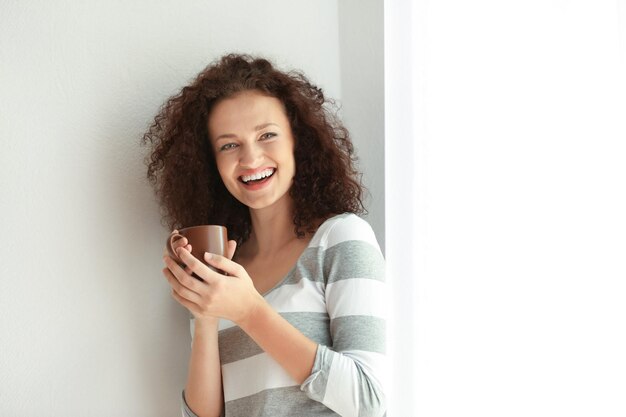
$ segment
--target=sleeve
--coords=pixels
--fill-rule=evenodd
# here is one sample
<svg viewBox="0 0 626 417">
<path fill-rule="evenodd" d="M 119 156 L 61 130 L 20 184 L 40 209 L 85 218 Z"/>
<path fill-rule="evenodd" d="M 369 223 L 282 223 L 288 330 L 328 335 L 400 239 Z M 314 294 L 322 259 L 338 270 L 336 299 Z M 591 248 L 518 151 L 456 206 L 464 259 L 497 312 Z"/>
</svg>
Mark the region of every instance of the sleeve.
<svg viewBox="0 0 626 417">
<path fill-rule="evenodd" d="M 182 417 L 198 417 L 190 408 L 187 403 L 185 398 L 184 391 L 182 393 L 182 398 L 181 407 Z"/>
<path fill-rule="evenodd" d="M 384 260 L 370 226 L 363 220 L 354 215 L 336 224 L 329 233 L 324 259 L 324 276 L 326 283 L 325 298 L 330 321 L 332 346 L 319 345 L 311 375 L 301 384 L 301 389 L 312 399 L 320 402 L 344 417 L 385 416 L 386 405 L 382 379 L 385 369 L 385 331 L 386 301 Z"/>
<path fill-rule="evenodd" d="M 184 391 L 182 392 L 181 411 L 182 417 L 198 417 L 191 409 L 187 404 Z M 221 413 L 220 417 L 224 417 L 224 408 Z"/>
</svg>

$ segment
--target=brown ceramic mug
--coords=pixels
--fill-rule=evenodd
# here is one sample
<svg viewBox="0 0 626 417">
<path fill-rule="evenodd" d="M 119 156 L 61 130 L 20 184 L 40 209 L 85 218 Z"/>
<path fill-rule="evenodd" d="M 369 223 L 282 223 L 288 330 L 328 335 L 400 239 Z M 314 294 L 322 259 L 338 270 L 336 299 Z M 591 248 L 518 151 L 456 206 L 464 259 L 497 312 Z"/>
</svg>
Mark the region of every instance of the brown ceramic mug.
<svg viewBox="0 0 626 417">
<path fill-rule="evenodd" d="M 202 225 L 184 228 L 177 231 L 179 233 L 172 233 L 168 238 L 166 242 L 167 251 L 172 258 L 180 265 L 184 267 L 184 263 L 177 255 L 174 251 L 173 246 L 174 242 L 184 237 L 187 238 L 188 242 L 192 247 L 191 253 L 194 256 L 214 271 L 221 272 L 208 265 L 204 259 L 205 252 L 226 256 L 226 252 L 228 243 L 227 230 L 226 226 L 212 225 Z M 201 279 L 201 278 L 194 274 L 194 277 Z"/>
</svg>

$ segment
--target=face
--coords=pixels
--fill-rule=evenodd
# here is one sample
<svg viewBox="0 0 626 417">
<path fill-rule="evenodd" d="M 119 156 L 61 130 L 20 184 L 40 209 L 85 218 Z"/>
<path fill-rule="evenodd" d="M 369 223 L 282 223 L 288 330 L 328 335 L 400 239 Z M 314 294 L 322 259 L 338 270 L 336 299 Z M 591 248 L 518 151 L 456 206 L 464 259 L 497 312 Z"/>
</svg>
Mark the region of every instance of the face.
<svg viewBox="0 0 626 417">
<path fill-rule="evenodd" d="M 256 210 L 273 207 L 290 202 L 289 192 L 295 175 L 294 140 L 289 121 L 281 101 L 273 97 L 266 96 L 256 91 L 246 91 L 221 101 L 214 106 L 208 120 L 209 136 L 214 152 L 219 173 L 226 187 L 235 198 L 250 208 Z"/>
</svg>

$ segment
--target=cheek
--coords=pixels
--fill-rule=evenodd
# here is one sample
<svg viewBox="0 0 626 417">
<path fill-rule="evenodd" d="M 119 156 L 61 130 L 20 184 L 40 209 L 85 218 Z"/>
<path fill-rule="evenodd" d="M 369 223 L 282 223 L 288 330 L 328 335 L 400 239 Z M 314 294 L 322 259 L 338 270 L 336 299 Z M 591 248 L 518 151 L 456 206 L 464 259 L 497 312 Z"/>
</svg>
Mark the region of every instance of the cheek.
<svg viewBox="0 0 626 417">
<path fill-rule="evenodd" d="M 233 163 L 232 158 L 224 157 L 216 159 L 216 167 L 224 185 L 229 192 L 234 195 L 237 191 L 237 186 L 238 180 L 235 175 L 237 164 Z"/>
<path fill-rule="evenodd" d="M 217 158 L 216 159 L 216 165 L 218 172 L 220 175 L 223 181 L 227 179 L 229 176 L 229 172 L 232 171 L 230 167 L 231 164 L 228 163 L 228 159 L 223 157 L 219 157 Z"/>
</svg>

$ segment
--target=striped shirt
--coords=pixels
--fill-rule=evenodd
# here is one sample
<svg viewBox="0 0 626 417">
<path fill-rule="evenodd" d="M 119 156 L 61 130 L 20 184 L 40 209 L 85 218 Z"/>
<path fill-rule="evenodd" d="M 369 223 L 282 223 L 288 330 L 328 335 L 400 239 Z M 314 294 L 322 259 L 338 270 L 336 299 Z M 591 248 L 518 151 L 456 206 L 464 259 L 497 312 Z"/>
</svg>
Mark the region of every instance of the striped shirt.
<svg viewBox="0 0 626 417">
<path fill-rule="evenodd" d="M 290 323 L 318 345 L 312 374 L 299 386 L 282 367 L 260 348 L 251 338 L 232 322 L 221 320 L 219 330 L 219 348 L 222 373 L 226 417 L 337 416 L 384 416 L 386 408 L 381 378 L 385 365 L 385 308 L 384 260 L 374 234 L 369 224 L 354 214 L 342 214 L 329 219 L 320 226 L 296 264 L 280 283 L 263 295 L 267 302 Z M 183 400 L 183 417 L 196 417 Z"/>
</svg>

